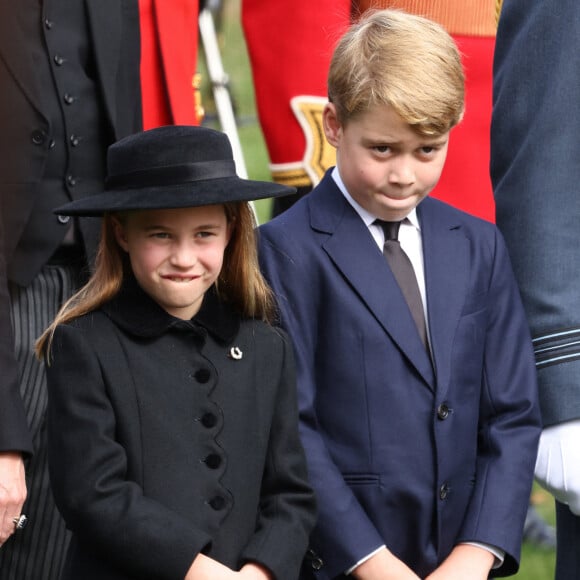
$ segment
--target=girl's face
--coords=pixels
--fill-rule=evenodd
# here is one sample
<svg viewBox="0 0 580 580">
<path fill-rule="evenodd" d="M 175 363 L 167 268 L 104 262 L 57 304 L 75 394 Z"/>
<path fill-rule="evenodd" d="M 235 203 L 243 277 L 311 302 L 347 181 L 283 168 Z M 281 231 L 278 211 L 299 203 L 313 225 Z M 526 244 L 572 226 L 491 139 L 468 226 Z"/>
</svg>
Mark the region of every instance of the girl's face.
<svg viewBox="0 0 580 580">
<path fill-rule="evenodd" d="M 128 253 L 133 272 L 141 288 L 172 316 L 186 320 L 191 319 L 199 310 L 205 293 L 217 279 L 222 267 L 224 251 L 231 236 L 223 205 L 179 209 L 143 210 L 129 212 L 123 222 L 115 219 L 115 236 L 122 249 Z"/>
</svg>

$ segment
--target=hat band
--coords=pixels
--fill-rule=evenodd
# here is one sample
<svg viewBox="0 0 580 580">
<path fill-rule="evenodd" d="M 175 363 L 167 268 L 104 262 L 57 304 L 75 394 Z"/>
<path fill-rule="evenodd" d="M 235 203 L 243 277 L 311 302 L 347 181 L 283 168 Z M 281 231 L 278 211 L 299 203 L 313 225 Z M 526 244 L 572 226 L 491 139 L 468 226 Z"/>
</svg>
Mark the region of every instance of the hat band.
<svg viewBox="0 0 580 580">
<path fill-rule="evenodd" d="M 106 190 L 140 188 L 144 187 L 176 185 L 192 182 L 236 176 L 234 160 L 216 160 L 214 161 L 200 162 L 152 168 L 110 176 L 106 181 Z"/>
</svg>

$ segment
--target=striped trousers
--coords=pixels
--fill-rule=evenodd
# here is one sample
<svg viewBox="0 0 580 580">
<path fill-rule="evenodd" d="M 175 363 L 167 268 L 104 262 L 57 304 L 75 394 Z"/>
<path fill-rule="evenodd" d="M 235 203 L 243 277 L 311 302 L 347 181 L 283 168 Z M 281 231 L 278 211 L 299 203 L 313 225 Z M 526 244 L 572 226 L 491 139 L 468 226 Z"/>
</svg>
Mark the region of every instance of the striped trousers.
<svg viewBox="0 0 580 580">
<path fill-rule="evenodd" d="M 28 516 L 29 520 L 27 527 L 13 535 L 0 549 L 0 580 L 57 580 L 60 576 L 69 540 L 69 535 L 55 505 L 50 488 L 47 465 L 46 417 L 47 393 L 44 365 L 36 359 L 33 349 L 35 341 L 52 321 L 63 302 L 71 296 L 77 285 L 78 273 L 76 268 L 69 266 L 45 266 L 28 287 L 24 288 L 10 284 L 10 294 L 15 340 L 15 351 L 18 361 L 20 387 L 34 444 L 34 456 L 26 462 L 26 473 L 28 497 L 22 512 Z"/>
</svg>

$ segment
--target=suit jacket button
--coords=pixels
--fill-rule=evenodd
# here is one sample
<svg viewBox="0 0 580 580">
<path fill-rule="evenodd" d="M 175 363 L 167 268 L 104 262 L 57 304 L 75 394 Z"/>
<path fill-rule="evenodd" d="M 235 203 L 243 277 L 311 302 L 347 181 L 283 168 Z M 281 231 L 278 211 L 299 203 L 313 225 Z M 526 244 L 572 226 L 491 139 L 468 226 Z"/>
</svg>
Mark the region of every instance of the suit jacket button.
<svg viewBox="0 0 580 580">
<path fill-rule="evenodd" d="M 39 146 L 44 144 L 46 140 L 46 135 L 44 131 L 40 130 L 34 130 L 31 135 L 31 139 L 33 144 Z"/>
<path fill-rule="evenodd" d="M 64 64 L 65 60 L 63 57 L 57 54 L 58 55 L 55 55 L 53 59 L 55 63 L 57 66 L 61 66 Z"/>
<path fill-rule="evenodd" d="M 446 483 L 445 483 L 440 486 L 439 495 L 440 499 L 443 500 L 447 499 L 450 491 L 450 486 Z"/>
<path fill-rule="evenodd" d="M 440 420 L 444 420 L 448 418 L 450 411 L 449 407 L 444 403 L 443 403 L 438 407 L 437 412 L 438 417 Z"/>
<path fill-rule="evenodd" d="M 310 565 L 312 569 L 317 571 L 323 568 L 324 562 L 320 556 L 314 551 L 314 550 L 310 549 L 307 551 L 306 558 L 310 561 Z"/>
<path fill-rule="evenodd" d="M 57 219 L 59 223 L 64 225 L 69 223 L 70 219 L 71 219 L 70 216 L 60 215 L 59 216 L 58 214 Z"/>
</svg>

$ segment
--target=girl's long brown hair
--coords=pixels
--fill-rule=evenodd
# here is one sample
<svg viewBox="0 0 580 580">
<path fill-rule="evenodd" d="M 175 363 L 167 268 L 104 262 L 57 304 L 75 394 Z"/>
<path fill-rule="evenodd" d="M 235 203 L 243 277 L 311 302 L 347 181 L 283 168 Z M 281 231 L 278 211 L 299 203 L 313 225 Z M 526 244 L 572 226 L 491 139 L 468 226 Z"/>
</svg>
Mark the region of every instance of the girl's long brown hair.
<svg viewBox="0 0 580 580">
<path fill-rule="evenodd" d="M 244 317 L 260 319 L 269 323 L 273 321 L 275 304 L 272 292 L 261 274 L 258 263 L 256 237 L 253 212 L 248 202 L 224 203 L 227 221 L 232 229 L 230 240 L 225 250 L 223 265 L 216 284 L 218 295 Z M 38 357 L 50 363 L 50 349 L 56 327 L 65 324 L 98 308 L 113 298 L 119 291 L 123 283 L 124 269 L 124 252 L 117 243 L 114 230 L 114 219 L 124 220 L 122 214 L 105 214 L 102 223 L 101 239 L 96 257 L 95 270 L 88 283 L 65 302 L 50 325 L 37 341 L 35 350 Z"/>
</svg>

